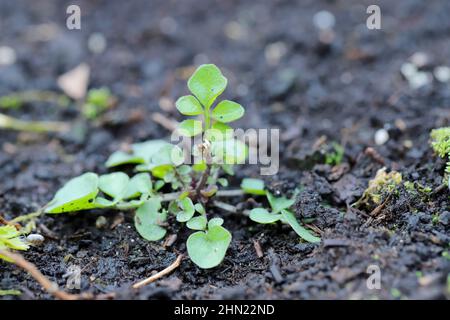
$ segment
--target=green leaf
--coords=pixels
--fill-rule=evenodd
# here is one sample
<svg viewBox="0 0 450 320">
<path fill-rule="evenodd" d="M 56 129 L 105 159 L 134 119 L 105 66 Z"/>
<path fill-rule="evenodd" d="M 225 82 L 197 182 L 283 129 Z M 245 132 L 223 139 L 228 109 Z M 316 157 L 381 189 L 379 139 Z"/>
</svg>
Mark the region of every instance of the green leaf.
<svg viewBox="0 0 450 320">
<path fill-rule="evenodd" d="M 161 208 L 161 204 L 160 199 L 156 198 L 152 198 L 144 203 L 136 212 L 134 222 L 135 222 L 135 226 L 139 234 L 145 239 L 149 241 L 156 241 L 161 239 L 166 235 L 166 230 L 159 225 L 166 220 L 167 216 L 166 212 L 158 212 Z"/>
<path fill-rule="evenodd" d="M 140 164 L 145 163 L 145 159 L 141 157 L 126 153 L 122 151 L 117 151 L 113 153 L 112 153 L 108 159 L 105 164 L 106 167 L 109 168 L 125 164 Z"/>
<path fill-rule="evenodd" d="M 114 199 L 114 201 L 118 201 L 122 199 L 126 190 L 127 190 L 128 184 L 130 179 L 125 173 L 121 172 L 113 172 L 115 173 L 106 174 L 99 177 L 98 183 L 98 187 L 100 190 Z"/>
<path fill-rule="evenodd" d="M 124 194 L 123 199 L 128 199 L 135 198 L 141 195 L 142 194 L 150 194 L 152 191 L 152 182 L 149 174 L 145 173 L 139 173 L 132 177 L 129 182 L 126 190 Z"/>
<path fill-rule="evenodd" d="M 191 95 L 186 95 L 188 96 L 183 96 L 179 98 L 176 102 L 176 107 L 180 113 L 184 115 L 191 116 L 199 115 L 203 113 L 203 109 L 200 103 L 195 97 Z"/>
<path fill-rule="evenodd" d="M 204 138 L 212 142 L 216 141 L 220 141 L 232 139 L 234 134 L 234 130 L 229 126 L 223 123 L 220 122 L 216 122 L 212 125 L 211 129 L 207 129 L 205 132 Z"/>
<path fill-rule="evenodd" d="M 273 223 L 278 221 L 282 218 L 282 214 L 274 214 L 267 211 L 266 209 L 262 208 L 255 208 L 250 211 L 250 219 L 258 223 L 265 224 Z"/>
<path fill-rule="evenodd" d="M 205 214 L 206 213 L 205 210 L 204 206 L 200 203 L 196 203 L 194 206 L 196 211 L 201 214 Z"/>
<path fill-rule="evenodd" d="M 197 163 L 192 166 L 192 169 L 196 172 L 202 172 L 206 170 L 207 166 L 206 162 L 199 162 L 201 163 Z"/>
<path fill-rule="evenodd" d="M 306 228 L 302 227 L 296 219 L 293 213 L 287 210 L 282 210 L 282 213 L 281 213 L 283 217 L 285 222 L 289 224 L 298 235 L 304 240 L 308 242 L 315 243 L 320 242 L 320 238 L 315 236 L 309 231 Z"/>
<path fill-rule="evenodd" d="M 90 209 L 96 207 L 94 200 L 99 191 L 98 188 L 98 176 L 93 173 L 86 173 L 78 177 L 72 179 L 65 184 L 55 195 L 52 201 L 47 204 L 45 211 L 47 213 L 59 213 L 76 211 Z"/>
<path fill-rule="evenodd" d="M 176 218 L 178 222 L 186 222 L 190 220 L 193 216 L 195 212 L 195 208 L 193 203 L 191 199 L 189 198 L 185 198 L 179 201 L 178 200 L 178 204 L 181 209 L 181 211 L 177 214 Z"/>
<path fill-rule="evenodd" d="M 18 290 L 10 289 L 6 290 L 0 290 L 0 296 L 6 296 L 10 295 L 17 296 L 22 294 L 22 292 Z M 1 259 L 1 255 L 0 257 Z"/>
<path fill-rule="evenodd" d="M 219 163 L 229 164 L 240 164 L 244 163 L 247 157 L 248 153 L 248 149 L 247 145 L 239 140 L 231 139 L 232 140 L 220 141 L 212 142 L 211 146 L 211 150 L 215 161 Z"/>
<path fill-rule="evenodd" d="M 153 155 L 158 154 L 161 148 L 168 145 L 172 145 L 171 144 L 163 140 L 150 140 L 143 142 L 132 144 L 133 155 L 134 155 L 141 158 L 145 160 L 145 162 L 149 163 Z"/>
<path fill-rule="evenodd" d="M 0 226 L 0 242 L 2 238 L 3 239 L 8 239 L 16 237 L 20 235 L 20 234 L 14 226 L 10 225 Z"/>
<path fill-rule="evenodd" d="M 164 185 L 165 184 L 163 180 L 157 180 L 155 183 L 155 191 L 157 191 L 161 189 Z"/>
<path fill-rule="evenodd" d="M 189 256 L 194 263 L 201 268 L 206 269 L 212 268 L 220 264 L 224 258 L 232 238 L 232 236 L 230 232 L 221 226 L 212 226 L 207 232 L 199 231 L 190 235 L 187 241 L 187 248 Z"/>
<path fill-rule="evenodd" d="M 206 219 L 205 215 L 201 215 L 192 218 L 187 222 L 187 226 L 189 229 L 196 230 L 204 230 L 206 229 L 207 221 L 207 217 Z"/>
<path fill-rule="evenodd" d="M 20 234 L 14 226 L 9 225 L 5 225 L 0 227 L 0 243 L 1 249 L 5 249 L 26 250 L 30 247 L 28 245 L 20 236 Z M 1 257 L 4 259 L 10 261 L 4 257 Z"/>
<path fill-rule="evenodd" d="M 205 64 L 198 67 L 197 69 L 188 81 L 188 88 L 207 109 L 213 104 L 215 100 L 225 89 L 227 85 L 227 80 L 222 74 L 219 68 L 212 64 Z"/>
<path fill-rule="evenodd" d="M 215 226 L 221 226 L 224 222 L 225 221 L 221 218 L 213 218 L 209 220 L 208 225 L 208 229 L 210 229 L 214 227 Z"/>
<path fill-rule="evenodd" d="M 221 186 L 226 187 L 230 184 L 229 183 L 227 179 L 225 178 L 220 178 L 218 179 L 217 180 L 217 181 Z"/>
<path fill-rule="evenodd" d="M 212 118 L 216 120 L 224 123 L 228 123 L 240 119 L 244 115 L 245 111 L 243 107 L 239 104 L 232 101 L 227 100 L 223 100 L 215 107 L 211 114 Z"/>
<path fill-rule="evenodd" d="M 197 135 L 201 133 L 202 131 L 202 122 L 198 120 L 189 119 L 181 122 L 178 127 L 178 130 L 181 135 L 188 137 L 192 137 Z"/>
<path fill-rule="evenodd" d="M 295 202 L 295 199 L 288 199 L 284 197 L 280 197 L 276 198 L 269 192 L 268 191 L 266 195 L 274 213 L 279 213 L 281 210 L 290 208 Z"/>
<path fill-rule="evenodd" d="M 260 179 L 246 178 L 244 178 L 241 183 L 241 189 L 245 192 L 251 194 L 260 195 L 264 195 L 266 194 L 264 181 Z"/>
</svg>

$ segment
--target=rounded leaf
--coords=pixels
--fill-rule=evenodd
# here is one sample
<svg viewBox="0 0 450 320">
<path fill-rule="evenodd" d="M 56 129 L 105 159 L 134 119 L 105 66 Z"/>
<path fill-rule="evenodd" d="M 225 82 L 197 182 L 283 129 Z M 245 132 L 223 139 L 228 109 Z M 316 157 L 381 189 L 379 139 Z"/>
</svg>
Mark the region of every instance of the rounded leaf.
<svg viewBox="0 0 450 320">
<path fill-rule="evenodd" d="M 140 164 L 145 163 L 145 159 L 141 157 L 131 154 L 126 153 L 122 151 L 117 151 L 113 153 L 112 153 L 104 165 L 108 168 L 125 164 Z"/>
<path fill-rule="evenodd" d="M 195 97 L 191 95 L 186 95 L 188 96 L 183 96 L 179 98 L 176 102 L 176 107 L 180 113 L 184 115 L 191 116 L 199 115 L 203 113 L 203 109 L 200 103 Z"/>
<path fill-rule="evenodd" d="M 202 133 L 203 129 L 202 128 L 202 122 L 198 120 L 189 119 L 181 122 L 178 127 L 178 130 L 181 135 L 188 137 L 192 137 Z"/>
<path fill-rule="evenodd" d="M 207 129 L 205 132 L 204 138 L 212 142 L 216 141 L 220 141 L 232 139 L 234 135 L 234 131 L 231 127 L 224 123 L 219 122 L 215 122 L 212 126 L 211 129 Z"/>
<path fill-rule="evenodd" d="M 207 222 L 207 218 L 204 216 L 206 215 L 202 215 L 191 218 L 186 224 L 189 229 L 196 230 L 205 230 L 206 228 Z"/>
<path fill-rule="evenodd" d="M 230 232 L 221 226 L 215 225 L 206 232 L 200 231 L 193 233 L 195 234 L 190 235 L 187 241 L 187 248 L 189 256 L 194 263 L 201 268 L 205 269 L 212 268 L 220 264 L 224 258 L 232 238 L 232 236 Z"/>
<path fill-rule="evenodd" d="M 95 208 L 96 207 L 94 200 L 99 191 L 98 188 L 98 176 L 94 173 L 86 173 L 68 181 L 55 195 L 53 199 L 47 204 L 45 211 L 47 213 L 57 213 L 70 212 Z"/>
<path fill-rule="evenodd" d="M 188 88 L 206 108 L 210 107 L 218 96 L 224 91 L 227 85 L 227 80 L 222 74 L 219 68 L 212 64 L 205 64 L 198 67 L 194 73 L 188 81 Z"/>
<path fill-rule="evenodd" d="M 264 195 L 266 194 L 264 181 L 260 179 L 248 178 L 244 178 L 242 181 L 241 185 L 241 189 L 245 192 L 251 194 L 260 195 Z"/>
<path fill-rule="evenodd" d="M 220 141 L 212 142 L 212 153 L 216 162 L 229 165 L 236 164 L 240 164 L 244 163 L 248 153 L 248 148 L 246 144 L 239 140 L 231 139 L 232 140 Z"/>
<path fill-rule="evenodd" d="M 220 122 L 225 123 L 231 122 L 237 120 L 243 116 L 245 112 L 244 108 L 239 104 L 232 101 L 227 100 L 223 100 L 216 106 L 212 112 L 212 118 Z"/>
<path fill-rule="evenodd" d="M 178 200 L 178 204 L 181 209 L 180 213 L 179 211 L 176 217 L 177 221 L 182 222 L 186 222 L 190 220 L 193 216 L 195 212 L 195 208 L 193 203 L 191 199 L 187 197 L 179 201 Z"/>
<path fill-rule="evenodd" d="M 320 238 L 315 236 L 309 231 L 300 225 L 298 221 L 296 219 L 293 213 L 287 210 L 282 210 L 282 213 L 281 213 L 283 217 L 285 222 L 289 224 L 298 235 L 304 240 L 308 242 L 315 243 L 320 242 Z"/>
<path fill-rule="evenodd" d="M 98 186 L 100 190 L 111 197 L 115 200 L 121 200 L 128 186 L 129 181 L 129 177 L 125 173 L 121 172 L 115 172 L 109 174 L 103 175 L 99 177 Z"/>
<path fill-rule="evenodd" d="M 289 199 L 285 197 L 275 197 L 269 192 L 267 192 L 266 195 L 273 212 L 276 213 L 289 208 L 295 203 L 295 199 Z"/>
<path fill-rule="evenodd" d="M 141 195 L 142 194 L 148 194 L 152 192 L 152 182 L 149 174 L 147 173 L 139 173 L 132 177 L 129 182 L 126 190 L 124 194 L 123 199 L 128 199 L 135 198 Z"/>
<path fill-rule="evenodd" d="M 265 224 L 273 223 L 278 221 L 282 218 L 282 214 L 274 214 L 267 211 L 266 209 L 262 208 L 255 208 L 250 211 L 250 219 L 258 223 Z"/>
<path fill-rule="evenodd" d="M 139 234 L 145 239 L 149 241 L 155 241 L 159 240 L 165 236 L 166 230 L 159 225 L 165 221 L 167 216 L 165 212 L 160 213 L 159 211 L 161 208 L 161 204 L 160 200 L 156 198 L 152 198 L 144 203 L 143 205 L 136 210 L 135 219 L 134 217 L 135 226 Z"/>
<path fill-rule="evenodd" d="M 225 221 L 221 218 L 213 218 L 209 220 L 208 225 L 208 229 L 210 229 L 215 226 L 221 226 L 224 222 Z"/>
</svg>

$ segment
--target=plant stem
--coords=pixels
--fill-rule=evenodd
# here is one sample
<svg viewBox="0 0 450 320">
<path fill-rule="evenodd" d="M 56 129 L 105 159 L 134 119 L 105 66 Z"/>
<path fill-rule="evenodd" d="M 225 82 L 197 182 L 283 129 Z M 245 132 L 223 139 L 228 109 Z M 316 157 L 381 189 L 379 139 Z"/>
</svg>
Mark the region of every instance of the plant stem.
<svg viewBox="0 0 450 320">
<path fill-rule="evenodd" d="M 39 133 L 42 132 L 65 132 L 69 130 L 69 126 L 66 122 L 50 121 L 25 121 L 8 116 L 0 113 L 0 129 L 8 129 L 13 130 L 35 132 Z"/>
<path fill-rule="evenodd" d="M 216 207 L 228 212 L 236 214 L 237 213 L 239 213 L 239 211 L 236 206 L 234 206 L 224 202 L 216 200 L 214 200 L 212 204 Z M 246 216 L 248 216 L 250 215 L 250 211 L 248 210 L 244 210 L 240 212 Z"/>
<path fill-rule="evenodd" d="M 41 208 L 40 210 L 39 210 L 35 212 L 20 216 L 17 217 L 9 221 L 10 224 L 14 224 L 26 221 L 31 220 L 38 217 L 42 215 L 43 211 Z"/>
<path fill-rule="evenodd" d="M 241 196 L 245 194 L 242 190 L 238 189 L 232 189 L 230 190 L 220 190 L 213 196 L 218 197 L 232 197 Z M 178 199 L 178 197 L 184 192 L 175 192 L 171 193 L 167 193 L 162 195 L 162 199 L 161 200 L 162 202 L 166 202 Z"/>
</svg>

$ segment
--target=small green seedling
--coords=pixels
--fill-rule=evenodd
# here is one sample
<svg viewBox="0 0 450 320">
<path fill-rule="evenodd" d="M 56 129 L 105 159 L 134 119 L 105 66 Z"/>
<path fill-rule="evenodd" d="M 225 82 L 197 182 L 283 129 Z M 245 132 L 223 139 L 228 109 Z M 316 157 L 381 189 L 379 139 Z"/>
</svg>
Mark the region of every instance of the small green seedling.
<svg viewBox="0 0 450 320">
<path fill-rule="evenodd" d="M 440 157 L 447 160 L 445 172 L 448 177 L 444 179 L 450 188 L 450 183 L 448 183 L 448 178 L 450 178 L 450 127 L 444 127 L 437 129 L 433 129 L 430 134 L 431 140 L 431 145 L 433 149 L 438 155 Z"/>
<path fill-rule="evenodd" d="M 226 88 L 227 80 L 215 65 L 201 65 L 188 81 L 188 87 L 192 94 L 179 98 L 175 104 L 181 114 L 192 117 L 181 122 L 178 129 L 179 134 L 189 138 L 203 133 L 201 143 L 195 146 L 193 152 L 200 160 L 191 165 L 184 164 L 184 157 L 182 149 L 163 140 L 153 140 L 132 144 L 130 152 L 116 151 L 106 160 L 106 167 L 113 168 L 125 165 L 133 165 L 136 173 L 132 178 L 120 171 L 98 176 L 94 173 L 86 173 L 67 182 L 55 195 L 45 208 L 47 214 L 56 214 L 91 209 L 135 210 L 134 224 L 139 234 L 148 241 L 156 241 L 162 239 L 167 233 L 166 227 L 175 220 L 194 231 L 187 240 L 187 250 L 191 260 L 201 268 L 213 268 L 221 263 L 232 240 L 232 234 L 223 226 L 224 219 L 211 216 L 210 211 L 215 202 L 209 200 L 213 197 L 239 194 L 267 195 L 272 208 L 271 218 L 273 222 L 279 221 L 289 224 L 305 241 L 316 242 L 320 240 L 299 224 L 290 210 L 294 200 L 274 197 L 265 190 L 263 181 L 256 179 L 244 179 L 241 186 L 243 190 L 225 190 L 222 194 L 218 187 L 229 185 L 223 174 L 233 175 L 233 165 L 242 163 L 247 158 L 248 148 L 244 143 L 234 138 L 233 130 L 228 124 L 244 116 L 244 108 L 236 102 L 224 100 L 214 105 L 217 98 Z M 261 215 L 253 213 L 249 217 L 256 222 L 267 223 Z"/>
<path fill-rule="evenodd" d="M 108 88 L 102 88 L 98 89 L 92 89 L 88 91 L 87 95 L 86 100 L 82 108 L 82 113 L 87 119 L 92 120 L 96 119 L 101 114 L 111 107 L 115 99 Z"/>
<path fill-rule="evenodd" d="M 29 246 L 22 236 L 22 234 L 14 226 L 10 225 L 0 226 L 0 250 L 28 250 Z M 7 260 L 5 261 L 11 262 L 7 257 L 0 255 L 0 259 Z"/>
<path fill-rule="evenodd" d="M 334 141 L 331 145 L 332 150 L 326 153 L 325 156 L 325 163 L 331 165 L 337 165 L 341 164 L 344 156 L 344 147 L 341 145 L 335 142 Z"/>
</svg>

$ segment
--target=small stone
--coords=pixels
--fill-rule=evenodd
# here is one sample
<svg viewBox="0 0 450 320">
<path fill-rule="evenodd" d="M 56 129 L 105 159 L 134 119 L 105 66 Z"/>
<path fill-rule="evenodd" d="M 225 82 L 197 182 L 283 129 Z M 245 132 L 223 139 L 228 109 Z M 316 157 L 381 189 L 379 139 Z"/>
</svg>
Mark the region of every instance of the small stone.
<svg viewBox="0 0 450 320">
<path fill-rule="evenodd" d="M 44 241 L 45 240 L 43 236 L 39 234 L 30 234 L 26 237 L 26 241 L 33 245 L 37 245 L 35 246 L 42 244 Z"/>
<path fill-rule="evenodd" d="M 175 34 L 178 28 L 178 25 L 175 19 L 169 16 L 168 16 L 161 19 L 159 25 L 161 32 L 167 35 L 171 35 Z"/>
<path fill-rule="evenodd" d="M 409 80 L 409 84 L 412 89 L 417 89 L 430 83 L 432 80 L 431 74 L 427 72 L 417 72 L 417 73 L 408 79 Z"/>
<path fill-rule="evenodd" d="M 382 145 L 388 141 L 389 139 L 389 133 L 384 129 L 380 129 L 376 131 L 374 136 L 374 140 L 377 145 Z"/>
<path fill-rule="evenodd" d="M 99 216 L 96 220 L 96 228 L 101 229 L 105 228 L 107 224 L 107 219 L 103 216 Z"/>
<path fill-rule="evenodd" d="M 429 58 L 427 54 L 423 52 L 415 52 L 410 58 L 410 60 L 413 64 L 419 68 L 423 67 L 429 63 Z"/>
<path fill-rule="evenodd" d="M 266 46 L 265 51 L 265 57 L 268 64 L 274 66 L 278 65 L 281 59 L 287 52 L 287 48 L 285 43 L 283 42 L 276 42 L 270 44 Z"/>
<path fill-rule="evenodd" d="M 316 28 L 323 30 L 331 29 L 334 27 L 335 23 L 335 19 L 334 15 L 330 12 L 325 10 L 323 10 L 316 13 L 313 18 L 313 22 Z"/>
<path fill-rule="evenodd" d="M 446 225 L 446 226 L 450 224 L 450 213 L 449 211 L 446 211 L 442 212 L 439 216 L 439 222 L 444 225 Z"/>
<path fill-rule="evenodd" d="M 11 65 L 15 63 L 16 61 L 16 54 L 14 49 L 8 46 L 0 46 L 0 65 Z"/>
<path fill-rule="evenodd" d="M 225 25 L 224 32 L 227 37 L 231 39 L 236 41 L 243 40 L 248 37 L 248 33 L 247 31 L 242 25 L 235 21 L 231 21 Z"/>
<path fill-rule="evenodd" d="M 107 43 L 105 38 L 103 34 L 101 33 L 94 33 L 89 36 L 88 43 L 88 49 L 92 52 L 96 54 L 99 54 L 103 52 L 106 48 Z"/>
<path fill-rule="evenodd" d="M 407 62 L 403 64 L 402 65 L 400 70 L 403 76 L 407 79 L 411 78 L 413 76 L 417 73 L 417 69 L 415 65 L 411 63 Z"/>
<path fill-rule="evenodd" d="M 443 83 L 449 82 L 450 80 L 450 68 L 446 66 L 439 66 L 434 69 L 434 75 L 437 80 Z"/>
</svg>

